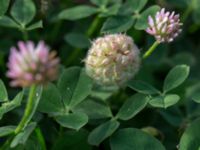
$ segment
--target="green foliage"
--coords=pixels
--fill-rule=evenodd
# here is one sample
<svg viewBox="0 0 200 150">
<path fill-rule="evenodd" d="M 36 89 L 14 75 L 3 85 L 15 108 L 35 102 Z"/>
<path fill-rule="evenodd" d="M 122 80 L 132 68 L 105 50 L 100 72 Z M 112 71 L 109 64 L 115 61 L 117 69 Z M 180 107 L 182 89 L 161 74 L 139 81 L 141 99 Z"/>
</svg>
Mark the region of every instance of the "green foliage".
<svg viewBox="0 0 200 150">
<path fill-rule="evenodd" d="M 62 98 L 66 101 L 63 103 L 69 105 L 69 107 L 73 107 L 75 106 L 85 99 L 89 94 L 92 88 L 92 81 L 86 74 L 84 70 L 78 67 L 72 67 L 70 68 L 65 70 L 62 74 L 58 82 L 58 88 L 60 91 L 62 95 Z"/>
<path fill-rule="evenodd" d="M 111 149 L 114 150 L 132 150 L 136 149 L 141 150 L 165 150 L 165 149 L 161 143 L 158 140 L 138 129 L 132 128 L 125 128 L 127 129 L 122 129 L 117 132 L 112 136 L 110 141 Z"/>
<path fill-rule="evenodd" d="M 126 31 L 131 28 L 134 22 L 134 19 L 130 16 L 115 16 L 113 17 L 112 17 L 106 20 L 106 21 L 103 26 L 101 30 L 101 32 L 106 33 L 115 33 L 119 32 Z"/>
<path fill-rule="evenodd" d="M 186 129 L 186 130 L 183 134 L 180 141 L 179 145 L 179 149 L 182 150 L 186 150 L 191 149 L 198 150 L 200 146 L 200 142 L 199 144 L 200 139 L 200 135 L 199 131 L 200 133 L 199 127 L 200 121 L 199 119 L 195 121 Z"/>
<path fill-rule="evenodd" d="M 101 29 L 101 32 L 104 33 L 113 33 L 124 32 L 128 30 L 134 25 L 135 28 L 139 30 L 142 30 L 146 29 L 148 24 L 147 19 L 149 15 L 155 15 L 155 14 L 160 8 L 157 6 L 152 6 L 142 12 L 140 11 L 143 9 L 147 2 L 147 0 L 130 0 L 121 6 L 121 7 L 118 12 L 117 16 L 111 17 L 106 20 Z"/>
<path fill-rule="evenodd" d="M 178 66 L 177 66 L 171 70 L 167 76 L 164 81 L 164 85 L 163 89 L 165 93 L 177 87 L 185 81 L 189 74 L 189 67 L 185 65 L 180 65 Z"/>
<path fill-rule="evenodd" d="M 21 105 L 22 97 L 23 97 L 23 93 L 21 92 L 19 93 L 18 93 L 14 99 L 10 101 L 7 101 L 1 105 L 0 110 L 0 118 L 1 120 L 4 115 L 5 114 L 10 111 Z"/>
<path fill-rule="evenodd" d="M 106 103 L 99 100 L 96 100 L 90 99 L 89 98 L 85 100 L 78 105 L 74 108 L 75 111 L 82 112 L 88 115 L 89 119 L 99 119 L 108 118 L 112 117 L 112 113 L 110 108 Z"/>
<path fill-rule="evenodd" d="M 98 11 L 98 9 L 94 7 L 82 5 L 83 6 L 79 6 L 72 8 L 71 8 L 64 10 L 63 11 L 59 13 L 58 18 L 61 19 L 72 20 L 76 20 L 88 17 L 92 15 L 97 13 Z"/>
<path fill-rule="evenodd" d="M 118 121 L 112 120 L 109 121 L 102 124 L 96 128 L 89 134 L 88 141 L 91 145 L 96 145 L 96 146 L 98 145 L 104 140 L 108 137 L 112 135 L 117 129 L 119 126 L 120 125 Z"/>
<path fill-rule="evenodd" d="M 135 95 L 134 95 L 127 100 L 126 101 L 120 109 L 117 115 L 118 118 L 124 120 L 128 120 L 135 116 L 137 114 L 143 109 L 144 109 L 147 104 L 148 104 L 149 99 L 150 98 L 144 95 L 138 94 L 137 94 Z"/>
<path fill-rule="evenodd" d="M 3 102 L 8 101 L 8 96 L 6 88 L 3 82 L 2 81 L 1 79 L 0 82 L 0 102 Z"/>
<path fill-rule="evenodd" d="M 33 122 L 29 124 L 28 124 L 24 130 L 25 131 L 23 131 L 16 135 L 12 141 L 10 146 L 11 148 L 15 147 L 19 144 L 25 144 L 28 138 L 33 131 L 36 126 L 36 124 L 37 123 Z"/>
<path fill-rule="evenodd" d="M 85 125 L 88 121 L 88 116 L 83 113 L 76 113 L 76 112 L 72 114 L 68 114 L 56 116 L 55 120 L 56 118 L 56 120 L 61 126 L 74 129 L 78 130 Z"/>
<path fill-rule="evenodd" d="M 200 91 L 196 92 L 198 93 L 194 93 L 194 96 L 193 94 L 192 98 L 195 102 L 200 103 Z"/>
<path fill-rule="evenodd" d="M 147 28 L 148 26 L 148 21 L 147 23 L 148 17 L 149 15 L 154 16 L 156 13 L 160 8 L 159 6 L 152 6 L 150 7 L 143 12 L 138 16 L 134 16 L 137 18 L 137 21 L 135 25 L 135 28 L 139 30 L 143 30 Z"/>
<path fill-rule="evenodd" d="M 163 96 L 159 96 L 155 97 L 150 100 L 149 104 L 155 107 L 166 108 L 171 106 L 177 103 L 180 99 L 180 97 L 178 95 L 174 94 L 167 94 L 169 95 L 165 95 L 163 98 Z"/>
<path fill-rule="evenodd" d="M 129 82 L 128 85 L 129 87 L 135 90 L 140 93 L 147 94 L 151 94 L 149 95 L 155 94 L 159 94 L 160 92 L 155 88 L 149 84 L 143 81 L 139 81 L 133 80 Z"/>
<path fill-rule="evenodd" d="M 4 16 L 0 18 L 0 25 L 5 27 L 16 28 L 20 28 L 20 27 L 14 20 L 9 17 L 5 16 Z"/>
<path fill-rule="evenodd" d="M 90 42 L 88 38 L 88 37 L 85 36 L 85 35 L 78 33 L 70 33 L 65 36 L 65 40 L 72 46 L 78 48 L 88 48 L 90 44 Z"/>
<path fill-rule="evenodd" d="M 100 0 L 102 1 L 96 0 L 89 0 L 94 4 L 100 6 L 106 6 L 108 4 L 109 0 Z"/>
<path fill-rule="evenodd" d="M 164 81 L 163 92 L 161 92 L 155 88 L 151 85 L 145 82 L 141 81 L 133 80 L 128 83 L 128 86 L 132 89 L 140 93 L 148 95 L 151 97 L 149 104 L 154 107 L 165 108 L 167 108 L 174 105 L 180 100 L 180 96 L 176 94 L 165 94 L 168 92 L 182 84 L 187 78 L 189 75 L 189 70 L 190 70 L 189 66 L 185 65 L 178 65 L 171 69 L 170 71 L 167 75 Z"/>
<path fill-rule="evenodd" d="M 10 1 L 11 0 L 0 0 L 0 7 L 1 5 L 0 10 L 0 17 L 5 14 L 8 8 Z"/>
<path fill-rule="evenodd" d="M 6 136 L 13 133 L 16 127 L 14 126 L 3 126 L 5 127 L 0 127 L 0 137 Z"/>
<path fill-rule="evenodd" d="M 92 146 L 89 145 L 87 141 L 88 132 L 84 130 L 79 130 L 81 131 L 76 132 L 78 131 L 68 131 L 62 134 L 62 136 L 58 137 L 60 138 L 56 140 L 56 144 L 54 146 L 52 150 L 61 150 L 65 149 L 76 150 L 84 149 L 82 150 L 92 150 Z"/>
<path fill-rule="evenodd" d="M 12 17 L 20 24 L 21 24 L 22 27 L 24 27 L 29 23 L 31 22 L 34 17 L 36 13 L 36 9 L 34 4 L 32 0 L 16 0 L 12 7 L 11 12 Z"/>
<path fill-rule="evenodd" d="M 66 127 L 78 130 L 88 122 L 88 116 L 83 112 L 75 111 L 77 110 L 73 108 L 81 103 L 89 94 L 91 91 L 93 83 L 91 79 L 86 75 L 84 70 L 79 67 L 71 67 L 71 68 L 64 70 L 60 77 L 60 78 L 56 87 L 54 84 L 50 84 L 44 89 L 38 109 L 42 112 L 47 113 L 51 116 L 54 116 L 56 121 L 61 125 L 64 127 Z"/>
</svg>

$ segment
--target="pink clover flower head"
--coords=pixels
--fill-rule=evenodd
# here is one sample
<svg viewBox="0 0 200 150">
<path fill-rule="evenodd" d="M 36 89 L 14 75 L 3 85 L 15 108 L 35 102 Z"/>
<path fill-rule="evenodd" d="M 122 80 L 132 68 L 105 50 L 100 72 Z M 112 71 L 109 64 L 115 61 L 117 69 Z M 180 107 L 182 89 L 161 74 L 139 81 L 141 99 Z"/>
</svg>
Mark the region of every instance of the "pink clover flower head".
<svg viewBox="0 0 200 150">
<path fill-rule="evenodd" d="M 171 13 L 167 11 L 165 13 L 165 7 L 158 12 L 156 14 L 154 17 L 150 16 L 148 18 L 148 25 L 149 25 L 147 29 L 146 28 L 146 32 L 155 37 L 157 41 L 161 43 L 164 42 L 171 42 L 179 35 L 182 30 L 182 29 L 179 28 L 183 25 L 182 24 L 180 21 L 179 14 L 175 14 L 174 10 L 172 13 Z"/>
<path fill-rule="evenodd" d="M 11 48 L 11 53 L 9 57 L 9 61 L 7 65 L 8 67 L 7 77 L 11 78 L 12 80 L 10 84 L 11 86 L 16 87 L 28 87 L 34 84 L 44 84 L 48 82 L 48 81 L 52 81 L 56 79 L 57 77 L 58 68 L 59 64 L 59 60 L 56 56 L 56 52 L 49 52 L 49 47 L 42 41 L 40 41 L 37 46 L 31 41 L 24 42 L 20 41 L 19 43 L 18 41 L 18 50 L 15 46 Z"/>
</svg>

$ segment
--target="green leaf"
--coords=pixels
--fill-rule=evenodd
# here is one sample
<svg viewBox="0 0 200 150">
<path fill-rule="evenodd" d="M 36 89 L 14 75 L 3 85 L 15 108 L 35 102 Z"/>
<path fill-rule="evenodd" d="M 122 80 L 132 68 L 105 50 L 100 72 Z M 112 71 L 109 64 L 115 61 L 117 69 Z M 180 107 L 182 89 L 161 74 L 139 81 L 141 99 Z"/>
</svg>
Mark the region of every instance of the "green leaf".
<svg viewBox="0 0 200 150">
<path fill-rule="evenodd" d="M 87 142 L 88 132 L 83 130 L 79 130 L 81 131 L 76 132 L 78 131 L 69 131 L 65 132 L 60 136 L 56 140 L 55 144 L 52 145 L 54 145 L 52 149 L 53 150 L 92 150 L 92 146 L 90 146 Z"/>
<path fill-rule="evenodd" d="M 194 54 L 193 54 L 189 52 L 181 52 L 174 55 L 175 56 L 168 58 L 171 60 L 172 60 L 174 65 L 178 65 L 185 64 L 189 66 L 193 66 L 194 65 L 196 60 Z"/>
<path fill-rule="evenodd" d="M 88 141 L 91 145 L 96 145 L 96 146 L 98 145 L 104 140 L 108 137 L 110 136 L 116 131 L 120 124 L 118 121 L 114 120 L 111 120 L 107 122 L 102 124 L 96 128 L 89 134 Z"/>
<path fill-rule="evenodd" d="M 8 96 L 6 88 L 2 80 L 0 80 L 0 102 L 3 102 L 8 101 Z"/>
<path fill-rule="evenodd" d="M 25 127 L 24 131 L 21 132 L 15 136 L 11 143 L 10 147 L 13 148 L 17 146 L 19 144 L 25 144 L 30 135 L 33 131 L 35 128 L 37 124 L 35 122 L 31 122 L 33 123 L 28 124 L 26 128 Z"/>
<path fill-rule="evenodd" d="M 192 95 L 192 98 L 195 102 L 200 103 L 200 91 L 198 91 Z"/>
<path fill-rule="evenodd" d="M 108 4 L 109 0 L 90 0 L 91 2 L 92 3 L 99 6 L 106 6 Z"/>
<path fill-rule="evenodd" d="M 26 28 L 28 31 L 33 30 L 39 28 L 43 28 L 43 24 L 42 20 L 39 21 L 32 24 Z"/>
<path fill-rule="evenodd" d="M 173 126 L 177 127 L 181 126 L 180 125 L 184 120 L 184 116 L 181 111 L 179 107 L 173 106 L 175 107 L 172 107 L 168 109 L 164 110 L 166 109 L 163 109 L 159 110 L 159 112 L 164 119 L 170 124 Z"/>
<path fill-rule="evenodd" d="M 0 127 L 0 137 L 3 137 L 8 135 L 14 133 L 16 126 L 3 126 L 5 127 Z"/>
<path fill-rule="evenodd" d="M 90 92 L 90 96 L 96 99 L 101 99 L 99 100 L 105 101 L 110 97 L 111 97 L 113 93 L 117 92 L 119 89 L 120 88 L 115 86 L 111 87 L 97 86 L 99 85 L 96 86 L 93 88 L 91 94 Z"/>
<path fill-rule="evenodd" d="M 180 99 L 180 97 L 178 95 L 174 94 L 169 94 L 165 96 L 164 97 L 160 96 L 155 97 L 150 100 L 149 103 L 151 105 L 155 107 L 164 108 L 170 107 L 171 106 L 177 103 Z"/>
<path fill-rule="evenodd" d="M 117 14 L 121 5 L 120 3 L 114 3 L 114 4 L 107 8 L 106 7 L 106 12 L 103 8 L 103 11 L 98 15 L 101 17 L 105 17 L 112 16 Z"/>
<path fill-rule="evenodd" d="M 3 103 L 1 107 L 0 108 L 0 119 L 2 119 L 3 115 L 8 112 L 21 105 L 21 103 L 23 96 L 23 92 L 22 92 L 18 94 L 17 94 L 15 98 L 11 101 L 10 101 Z"/>
<path fill-rule="evenodd" d="M 94 7 L 83 5 L 79 6 L 78 6 L 71 8 L 63 10 L 59 15 L 58 14 L 59 19 L 73 20 L 76 20 L 88 17 L 92 15 L 97 13 L 98 11 L 98 9 Z"/>
<path fill-rule="evenodd" d="M 66 41 L 72 46 L 78 48 L 88 48 L 90 46 L 90 42 L 88 36 L 87 38 L 84 34 L 76 33 L 70 33 L 65 36 L 65 41 Z"/>
<path fill-rule="evenodd" d="M 198 150 L 200 146 L 200 132 L 199 127 L 200 123 L 200 119 L 197 120 L 191 123 L 187 129 L 186 129 L 181 138 L 179 145 L 179 150 Z"/>
<path fill-rule="evenodd" d="M 143 81 L 139 81 L 133 80 L 129 82 L 128 85 L 130 88 L 140 93 L 152 95 L 150 94 L 158 94 L 161 92 L 159 91 L 155 88 L 149 84 Z"/>
<path fill-rule="evenodd" d="M 65 113 L 65 107 L 63 106 L 61 94 L 59 92 L 57 88 L 54 84 L 50 83 L 49 82 L 48 86 L 44 87 L 41 98 L 38 108 L 38 110 L 44 113 L 47 113 L 51 115 L 55 115 L 54 116 L 63 114 L 64 111 Z"/>
<path fill-rule="evenodd" d="M 149 97 L 141 94 L 136 94 L 134 95 L 127 100 L 125 102 L 120 109 L 117 115 L 118 118 L 124 120 L 128 120 L 132 118 L 136 115 L 142 110 L 144 109 L 147 104 L 149 100 Z"/>
<path fill-rule="evenodd" d="M 79 67 L 72 67 L 67 69 L 62 73 L 62 74 L 58 82 L 58 87 L 60 92 L 61 92 L 63 100 L 66 106 L 73 107 L 75 106 L 81 102 L 90 94 L 92 87 L 93 83 L 91 79 L 86 74 L 84 70 Z"/>
<path fill-rule="evenodd" d="M 36 13 L 36 10 L 34 2 L 31 0 L 15 0 L 15 2 L 12 7 L 11 10 L 11 14 L 14 19 L 20 24 L 24 27 L 26 25 L 32 21 Z"/>
<path fill-rule="evenodd" d="M 101 31 L 103 33 L 113 33 L 124 32 L 131 28 L 134 22 L 134 19 L 130 16 L 113 16 L 115 17 L 108 18 L 105 23 L 104 23 L 102 28 Z"/>
<path fill-rule="evenodd" d="M 129 7 L 130 5 L 131 7 L 133 12 L 138 13 L 143 9 L 147 2 L 147 0 L 128 0 Z"/>
<path fill-rule="evenodd" d="M 20 26 L 12 19 L 6 16 L 4 16 L 0 18 L 0 26 L 14 28 L 20 28 Z"/>
<path fill-rule="evenodd" d="M 139 15 L 135 16 L 137 19 L 137 21 L 135 25 L 135 28 L 139 30 L 145 30 L 148 26 L 148 16 L 153 16 L 155 15 L 158 10 L 159 12 L 160 7 L 156 5 L 154 6 L 152 6 L 145 10 L 142 14 L 138 16 Z"/>
<path fill-rule="evenodd" d="M 100 119 L 112 117 L 112 113 L 109 107 L 110 106 L 107 106 L 104 102 L 96 100 L 88 99 L 86 100 L 83 101 L 83 102 L 76 106 L 74 110 L 80 112 L 84 113 L 88 115 L 89 119 Z"/>
<path fill-rule="evenodd" d="M 8 8 L 10 1 L 11 0 L 0 0 L 0 17 L 5 14 Z"/>
<path fill-rule="evenodd" d="M 142 131 L 138 129 L 132 128 L 125 128 L 127 129 L 122 129 L 117 132 L 112 136 L 110 141 L 111 149 L 112 150 L 165 150 L 164 146 L 156 139 L 153 137 Z"/>
<path fill-rule="evenodd" d="M 185 81 L 189 75 L 190 68 L 188 67 L 190 66 L 184 65 L 179 65 L 175 67 L 169 72 L 164 81 L 164 85 L 163 90 L 165 93 L 168 92 L 173 89 L 177 87 Z"/>
<path fill-rule="evenodd" d="M 67 114 L 60 116 L 56 116 L 55 118 L 56 120 L 61 126 L 73 129 L 78 130 L 84 126 L 88 121 L 88 116 L 86 114 L 82 113 L 77 113 L 77 112 L 75 113 Z"/>
</svg>

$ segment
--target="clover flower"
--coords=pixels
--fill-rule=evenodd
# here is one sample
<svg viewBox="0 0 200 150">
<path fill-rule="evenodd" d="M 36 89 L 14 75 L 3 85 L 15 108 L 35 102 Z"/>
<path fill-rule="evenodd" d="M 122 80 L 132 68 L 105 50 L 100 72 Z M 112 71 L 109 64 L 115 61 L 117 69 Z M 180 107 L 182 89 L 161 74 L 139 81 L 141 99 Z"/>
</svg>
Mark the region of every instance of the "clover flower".
<svg viewBox="0 0 200 150">
<path fill-rule="evenodd" d="M 37 46 L 36 47 L 32 41 L 24 42 L 20 41 L 19 43 L 18 41 L 18 46 L 19 50 L 15 47 L 11 47 L 11 53 L 9 57 L 8 67 L 9 69 L 7 73 L 7 76 L 12 79 L 11 84 L 11 86 L 17 87 L 16 86 L 26 87 L 30 86 L 34 84 L 44 84 L 49 81 L 56 79 L 58 70 L 59 59 L 55 57 L 57 56 L 55 52 L 49 52 L 49 47 L 42 41 L 39 42 Z"/>
<path fill-rule="evenodd" d="M 179 34 L 182 30 L 179 28 L 183 25 L 180 22 L 179 14 L 176 14 L 175 16 L 175 12 L 169 13 L 171 12 L 165 12 L 165 10 L 164 8 L 160 10 L 162 11 L 157 12 L 155 16 L 156 17 L 149 16 L 148 18 L 148 22 L 149 26 L 146 30 L 146 32 L 155 37 L 157 41 L 161 43 L 162 42 L 172 42 Z"/>
<path fill-rule="evenodd" d="M 85 60 L 86 71 L 89 76 L 95 80 L 98 84 L 103 85 L 118 86 L 122 86 L 138 72 L 140 64 L 140 60 L 139 51 L 137 47 L 134 43 L 131 37 L 127 36 L 123 34 L 113 34 L 109 35 L 106 35 L 97 39 L 93 42 L 91 47 L 88 52 L 88 54 Z"/>
</svg>

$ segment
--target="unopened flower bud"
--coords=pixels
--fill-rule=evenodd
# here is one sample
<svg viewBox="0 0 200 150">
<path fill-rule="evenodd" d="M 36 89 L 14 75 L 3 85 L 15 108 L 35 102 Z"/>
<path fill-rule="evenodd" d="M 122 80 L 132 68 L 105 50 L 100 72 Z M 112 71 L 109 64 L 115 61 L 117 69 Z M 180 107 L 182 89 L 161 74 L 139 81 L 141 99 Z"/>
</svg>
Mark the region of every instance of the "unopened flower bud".
<svg viewBox="0 0 200 150">
<path fill-rule="evenodd" d="M 122 86 L 138 72 L 140 64 L 140 60 L 139 51 L 137 47 L 134 43 L 131 37 L 127 36 L 123 34 L 113 34 L 109 35 L 106 35 L 97 39 L 93 42 L 91 47 L 85 60 L 86 71 L 89 76 L 95 80 L 98 84 L 103 85 L 118 86 Z"/>
<path fill-rule="evenodd" d="M 54 52 L 49 52 L 49 47 L 45 45 L 45 44 L 42 40 L 36 47 L 32 41 L 27 41 L 29 42 L 18 42 L 18 46 L 19 50 L 16 49 L 18 48 L 12 47 L 11 49 L 11 53 L 9 58 L 8 67 L 9 69 L 6 75 L 12 79 L 11 84 L 11 86 L 17 86 L 26 87 L 30 86 L 34 84 L 44 84 L 49 81 L 55 80 L 57 76 L 59 61 L 58 57 L 57 59 L 56 57 L 56 53 Z"/>
<path fill-rule="evenodd" d="M 179 34 L 182 30 L 179 28 L 183 25 L 180 22 L 179 14 L 175 14 L 175 12 L 169 13 L 171 12 L 165 12 L 165 10 L 164 8 L 160 10 L 162 11 L 157 12 L 155 16 L 156 17 L 149 16 L 148 18 L 148 22 L 149 26 L 146 30 L 146 32 L 155 37 L 157 41 L 161 43 L 162 42 L 172 42 Z"/>
</svg>

